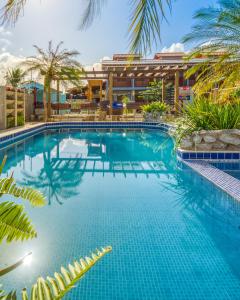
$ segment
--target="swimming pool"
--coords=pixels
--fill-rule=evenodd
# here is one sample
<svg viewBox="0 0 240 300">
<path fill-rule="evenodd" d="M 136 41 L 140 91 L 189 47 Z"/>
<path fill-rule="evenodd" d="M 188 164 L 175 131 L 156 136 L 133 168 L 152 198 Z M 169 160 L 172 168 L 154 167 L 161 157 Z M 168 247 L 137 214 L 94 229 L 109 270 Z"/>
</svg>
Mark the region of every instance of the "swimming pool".
<svg viewBox="0 0 240 300">
<path fill-rule="evenodd" d="M 2 246 L 0 262 L 12 262 L 30 251 L 34 252 L 31 266 L 23 265 L 2 280 L 5 288 L 13 287 L 19 289 L 25 286 L 29 287 L 39 275 L 50 275 L 73 260 L 101 246 L 111 245 L 114 250 L 92 269 L 77 286 L 65 299 L 96 299 L 100 300 L 127 299 L 240 299 L 240 204 L 190 169 L 179 167 L 175 156 L 173 141 L 166 133 L 155 130 L 138 130 L 134 131 L 122 130 L 109 131 L 101 130 L 49 130 L 36 135 L 1 151 L 1 158 L 5 152 L 8 156 L 5 172 L 9 174 L 14 170 L 14 176 L 19 184 L 32 186 L 44 192 L 48 200 L 48 205 L 42 209 L 26 207 L 38 230 L 38 238 L 29 242 Z"/>
</svg>

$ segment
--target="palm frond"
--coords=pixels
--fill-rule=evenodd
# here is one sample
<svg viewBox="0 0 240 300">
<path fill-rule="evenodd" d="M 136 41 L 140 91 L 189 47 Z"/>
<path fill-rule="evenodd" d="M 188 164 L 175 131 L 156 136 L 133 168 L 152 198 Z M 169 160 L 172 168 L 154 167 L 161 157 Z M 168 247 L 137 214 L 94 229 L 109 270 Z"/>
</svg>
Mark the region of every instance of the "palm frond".
<svg viewBox="0 0 240 300">
<path fill-rule="evenodd" d="M 30 202 L 32 204 L 31 205 L 40 207 L 45 206 L 46 202 L 45 198 L 42 193 L 33 189 L 29 187 L 18 187 L 12 177 L 8 177 L 10 178 L 4 178 L 0 179 L 0 196 L 4 194 L 10 195 L 15 197 L 16 198 L 21 198 Z"/>
<path fill-rule="evenodd" d="M 15 24 L 20 14 L 23 13 L 27 0 L 7 0 L 6 4 L 5 4 L 1 10 L 1 14 L 0 18 L 2 22 L 2 24 Z"/>
<path fill-rule="evenodd" d="M 81 20 L 80 27 L 80 29 L 85 29 L 89 27 L 93 22 L 96 18 L 96 17 L 100 16 L 105 4 L 108 1 L 106 0 L 87 0 L 87 4 Z"/>
<path fill-rule="evenodd" d="M 1 163 L 0 168 L 0 177 L 2 173 L 2 172 L 7 160 L 7 156 L 5 155 Z"/>
<path fill-rule="evenodd" d="M 162 18 L 166 20 L 165 8 L 165 4 L 171 11 L 172 0 L 133 0 L 131 1 L 133 8 L 131 18 L 131 22 L 129 27 L 130 43 L 130 51 L 134 53 L 141 53 L 145 54 L 152 49 L 152 45 L 157 43 L 158 40 L 160 40 L 160 30 Z"/>
<path fill-rule="evenodd" d="M 3 290 L 0 290 L 0 300 L 17 300 L 17 296 L 16 291 L 10 291 L 12 292 L 5 294 L 7 293 Z"/>
<path fill-rule="evenodd" d="M 240 71 L 240 65 L 239 61 L 240 57 L 240 1 L 234 0 L 218 0 L 218 6 L 212 6 L 198 10 L 195 15 L 196 23 L 189 34 L 184 37 L 183 42 L 198 42 L 197 46 L 189 56 L 188 59 L 196 57 L 204 57 L 205 61 L 191 68 L 186 74 L 187 78 L 196 73 L 197 75 L 197 81 L 194 87 L 194 92 L 199 96 L 209 93 L 210 95 L 218 93 L 218 99 L 224 101 L 230 99 L 234 91 L 240 87 L 239 73 Z"/>
<path fill-rule="evenodd" d="M 42 193 L 33 189 L 29 187 L 18 187 L 15 182 L 12 176 L 10 177 L 4 178 L 0 178 L 0 196 L 4 195 L 10 195 L 15 197 L 16 198 L 21 198 L 28 201 L 34 206 L 40 207 L 45 206 L 46 202 L 45 198 Z M 5 155 L 0 166 L 0 176 L 7 160 L 7 156 Z"/>
<path fill-rule="evenodd" d="M 158 40 L 160 40 L 160 32 L 161 22 L 164 18 L 166 21 L 166 9 L 171 11 L 172 0 L 129 0 L 132 7 L 133 7 L 132 12 L 130 19 L 129 33 L 130 39 L 130 51 L 134 53 L 140 53 L 145 54 L 152 49 L 152 44 L 157 43 Z M 80 27 L 81 29 L 85 29 L 89 27 L 97 16 L 101 15 L 106 0 L 87 0 L 87 4 L 82 20 Z"/>
<path fill-rule="evenodd" d="M 33 286 L 31 290 L 31 299 L 34 300 L 43 299 L 48 300 L 53 299 L 57 300 L 58 299 L 62 299 L 68 292 L 72 290 L 77 282 L 98 262 L 101 258 L 113 249 L 110 247 L 106 247 L 101 249 L 101 251 L 97 250 L 96 252 L 91 254 L 91 257 L 86 257 L 79 260 L 74 261 L 73 264 L 69 264 L 67 269 L 61 266 L 61 272 L 57 273 L 57 272 L 54 273 L 54 277 L 47 277 L 47 279 L 40 277 L 37 281 Z M 25 288 L 22 292 L 22 300 L 30 299 L 29 294 Z"/>
<path fill-rule="evenodd" d="M 20 240 L 22 241 L 34 238 L 38 235 L 34 228 L 24 210 L 23 206 L 16 204 L 12 202 L 4 202 L 0 204 L 0 244 L 5 238 L 7 242 L 10 242 Z"/>
</svg>

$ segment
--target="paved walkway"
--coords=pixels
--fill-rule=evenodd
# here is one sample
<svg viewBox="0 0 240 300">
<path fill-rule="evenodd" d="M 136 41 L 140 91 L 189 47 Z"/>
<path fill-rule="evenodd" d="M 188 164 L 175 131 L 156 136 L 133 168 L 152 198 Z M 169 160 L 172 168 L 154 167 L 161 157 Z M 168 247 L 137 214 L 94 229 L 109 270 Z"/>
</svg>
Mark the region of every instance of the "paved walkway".
<svg viewBox="0 0 240 300">
<path fill-rule="evenodd" d="M 4 130 L 0 130 L 0 138 L 10 134 L 12 134 L 23 131 L 24 130 L 36 127 L 45 123 L 41 122 L 30 122 L 28 123 L 27 123 L 23 126 L 16 127 Z"/>
</svg>

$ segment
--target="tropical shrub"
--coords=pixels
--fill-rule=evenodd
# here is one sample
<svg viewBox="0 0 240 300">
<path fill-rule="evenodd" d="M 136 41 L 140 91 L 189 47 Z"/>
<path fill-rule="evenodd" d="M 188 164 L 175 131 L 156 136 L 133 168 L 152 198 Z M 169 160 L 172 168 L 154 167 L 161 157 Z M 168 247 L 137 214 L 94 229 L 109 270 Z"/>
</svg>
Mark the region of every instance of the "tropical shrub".
<svg viewBox="0 0 240 300">
<path fill-rule="evenodd" d="M 140 97 L 144 100 L 151 101 L 162 101 L 165 99 L 162 99 L 162 81 L 158 81 L 155 79 L 154 81 L 150 82 L 149 83 L 147 89 L 139 93 Z"/>
<path fill-rule="evenodd" d="M 225 103 L 225 104 L 213 102 L 206 98 L 199 98 L 190 103 L 184 107 L 183 112 L 183 117 L 179 121 L 177 126 L 176 133 L 177 143 L 181 142 L 181 139 L 195 131 L 206 130 L 236 129 L 240 129 L 240 102 L 238 101 Z"/>
<path fill-rule="evenodd" d="M 144 105 L 141 107 L 143 112 L 146 113 L 158 114 L 161 115 L 168 110 L 169 110 L 169 106 L 164 102 L 160 101 L 156 102 L 153 102 L 149 104 Z"/>
<path fill-rule="evenodd" d="M 130 98 L 129 97 L 125 95 L 125 96 L 122 97 L 122 101 L 124 108 L 124 114 L 127 114 L 128 112 L 127 105 L 130 101 Z"/>
<path fill-rule="evenodd" d="M 4 78 L 5 78 L 7 84 L 11 85 L 14 89 L 18 89 L 17 88 L 23 81 L 26 74 L 25 72 L 18 67 L 16 68 L 8 69 Z"/>
</svg>

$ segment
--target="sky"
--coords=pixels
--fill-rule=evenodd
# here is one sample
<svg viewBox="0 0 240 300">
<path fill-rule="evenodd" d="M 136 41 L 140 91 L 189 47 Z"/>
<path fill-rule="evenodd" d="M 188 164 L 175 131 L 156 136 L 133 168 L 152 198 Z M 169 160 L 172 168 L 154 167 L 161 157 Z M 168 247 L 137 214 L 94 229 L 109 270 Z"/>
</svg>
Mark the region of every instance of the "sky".
<svg viewBox="0 0 240 300">
<path fill-rule="evenodd" d="M 28 0 L 23 16 L 21 16 L 14 27 L 0 27 L 0 67 L 2 71 L 11 64 L 16 64 L 23 57 L 34 55 L 35 52 L 32 46 L 36 44 L 41 47 L 46 48 L 49 40 L 51 40 L 56 44 L 60 41 L 64 41 L 64 46 L 69 49 L 74 49 L 80 51 L 79 61 L 84 65 L 92 65 L 98 62 L 103 58 L 110 57 L 115 53 L 127 53 L 128 49 L 129 41 L 127 33 L 131 11 L 130 0 L 108 0 L 101 17 L 95 20 L 94 24 L 88 29 L 84 31 L 79 30 L 79 25 L 84 9 L 84 0 Z M 182 45 L 181 40 L 184 34 L 188 33 L 194 23 L 192 16 L 196 10 L 202 7 L 208 6 L 217 2 L 213 0 L 176 0 L 173 5 L 171 14 L 168 14 L 168 23 L 163 21 L 161 29 L 161 35 L 162 39 L 154 50 L 154 52 L 165 51 L 188 50 L 192 45 Z M 0 7 L 6 1 L 0 0 Z M 152 57 L 153 53 L 147 56 Z"/>
</svg>

